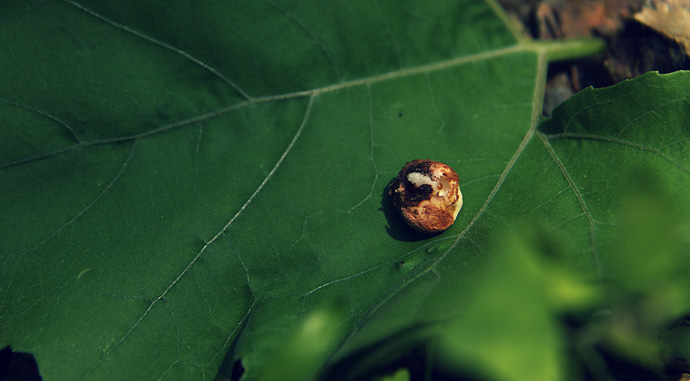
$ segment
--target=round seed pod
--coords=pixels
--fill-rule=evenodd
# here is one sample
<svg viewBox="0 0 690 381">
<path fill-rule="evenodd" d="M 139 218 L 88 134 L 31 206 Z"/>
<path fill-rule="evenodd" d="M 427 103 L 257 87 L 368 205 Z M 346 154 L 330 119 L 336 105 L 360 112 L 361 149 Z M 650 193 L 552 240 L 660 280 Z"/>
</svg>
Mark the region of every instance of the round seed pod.
<svg viewBox="0 0 690 381">
<path fill-rule="evenodd" d="M 457 173 L 446 164 L 434 161 L 417 159 L 407 163 L 400 171 L 397 177 L 389 186 L 389 192 L 394 205 L 408 225 L 417 231 L 429 234 L 439 233 L 449 228 L 454 222 L 463 204 L 462 194 L 459 187 L 459 179 Z"/>
</svg>

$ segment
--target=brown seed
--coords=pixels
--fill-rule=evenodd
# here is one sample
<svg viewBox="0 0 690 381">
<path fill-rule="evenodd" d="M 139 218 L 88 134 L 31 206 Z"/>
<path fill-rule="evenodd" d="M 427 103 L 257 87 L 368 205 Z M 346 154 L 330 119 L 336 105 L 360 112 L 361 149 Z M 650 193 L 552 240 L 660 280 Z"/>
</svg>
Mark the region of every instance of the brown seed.
<svg viewBox="0 0 690 381">
<path fill-rule="evenodd" d="M 397 178 L 389 185 L 389 193 L 392 198 L 394 205 L 408 225 L 419 232 L 428 233 L 439 233 L 449 228 L 454 222 L 463 204 L 462 194 L 459 187 L 459 178 L 455 171 L 447 165 L 436 161 L 418 159 L 407 163 L 400 171 Z"/>
</svg>

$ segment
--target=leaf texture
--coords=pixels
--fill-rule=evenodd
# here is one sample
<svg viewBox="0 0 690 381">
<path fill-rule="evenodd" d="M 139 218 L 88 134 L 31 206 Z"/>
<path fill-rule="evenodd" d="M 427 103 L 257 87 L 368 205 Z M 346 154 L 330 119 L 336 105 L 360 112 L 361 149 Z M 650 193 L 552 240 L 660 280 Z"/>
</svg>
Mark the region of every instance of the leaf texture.
<svg viewBox="0 0 690 381">
<path fill-rule="evenodd" d="M 438 2 L 392 1 L 316 2 L 111 2 L 65 1 L 6 1 L 0 7 L 0 124 L 0 245 L 0 344 L 35 355 L 43 378 L 182 379 L 215 377 L 222 361 L 240 361 L 248 378 L 256 377 L 274 351 L 305 316 L 332 302 L 344 306 L 340 328 L 321 361 L 335 360 L 404 328 L 455 313 L 444 305 L 485 260 L 483 252 L 497 231 L 532 215 L 556 232 L 567 231 L 573 263 L 597 276 L 602 275 L 607 231 L 618 223 L 607 207 L 616 193 L 610 179 L 611 168 L 650 161 L 670 168 L 669 177 L 679 189 L 687 185 L 687 126 L 678 124 L 665 135 L 644 126 L 664 124 L 668 113 L 676 124 L 687 119 L 687 95 L 667 98 L 663 82 L 688 82 L 685 74 L 669 78 L 652 75 L 642 81 L 661 92 L 656 106 L 617 90 L 585 92 L 598 100 L 591 106 L 584 95 L 537 131 L 548 50 L 526 43 L 506 25 L 504 15 L 490 2 L 463 0 Z M 387 204 L 387 184 L 407 160 L 429 158 L 451 164 L 460 175 L 465 204 L 456 224 L 441 236 L 422 237 L 411 234 Z M 583 118 L 614 123 L 602 131 Z"/>
</svg>

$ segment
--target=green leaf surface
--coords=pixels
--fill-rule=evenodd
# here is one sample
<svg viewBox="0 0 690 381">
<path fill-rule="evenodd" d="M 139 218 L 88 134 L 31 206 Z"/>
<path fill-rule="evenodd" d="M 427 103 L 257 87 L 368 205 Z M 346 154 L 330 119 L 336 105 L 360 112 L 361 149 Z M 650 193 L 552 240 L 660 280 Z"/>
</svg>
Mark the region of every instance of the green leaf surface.
<svg viewBox="0 0 690 381">
<path fill-rule="evenodd" d="M 304 2 L 11 1 L 0 4 L 0 257 L 0 345 L 34 354 L 44 379 L 186 379 L 214 377 L 222 363 L 241 362 L 247 378 L 256 378 L 273 359 L 280 358 L 298 330 L 325 306 L 337 306 L 338 330 L 327 329 L 329 340 L 320 353 L 309 353 L 310 363 L 335 361 L 402 330 L 457 314 L 453 299 L 489 259 L 482 255 L 502 228 L 534 219 L 564 242 L 565 261 L 595 277 L 605 274 L 609 233 L 619 228 L 614 206 L 627 174 L 639 164 L 659 168 L 673 192 L 687 201 L 688 74 L 652 75 L 607 90 L 587 91 L 559 110 L 537 133 L 547 58 L 579 55 L 597 48 L 598 44 L 541 44 L 522 41 L 493 2 L 462 0 L 437 2 L 399 1 Z M 388 183 L 407 160 L 429 158 L 445 162 L 459 171 L 465 204 L 456 224 L 441 236 L 415 236 L 398 218 L 385 197 Z"/>
</svg>

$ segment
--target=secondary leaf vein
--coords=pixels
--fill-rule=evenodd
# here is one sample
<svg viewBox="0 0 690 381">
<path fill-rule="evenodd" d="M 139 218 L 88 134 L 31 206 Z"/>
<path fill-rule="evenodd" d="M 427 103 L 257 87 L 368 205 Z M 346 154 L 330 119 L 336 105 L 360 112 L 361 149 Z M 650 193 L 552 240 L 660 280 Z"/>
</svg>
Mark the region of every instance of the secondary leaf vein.
<svg viewBox="0 0 690 381">
<path fill-rule="evenodd" d="M 170 291 L 190 270 L 208 248 L 212 244 L 220 237 L 224 234 L 264 187 L 271 178 L 295 145 L 306 125 L 309 118 L 314 100 L 315 96 L 312 96 L 309 101 L 301 124 L 291 141 L 272 169 L 248 199 L 236 213 L 213 238 L 203 245 L 203 246 L 190 262 L 180 273 L 152 303 L 148 307 L 144 312 L 122 337 L 107 351 L 98 362 L 87 374 L 87 376 L 103 363 L 110 353 L 122 344 L 149 314 L 155 305 L 166 297 Z"/>
<path fill-rule="evenodd" d="M 616 137 L 612 137 L 589 134 L 573 133 L 559 133 L 561 134 L 545 135 L 544 136 L 547 140 L 564 139 L 584 139 L 615 143 L 644 151 L 650 152 L 659 156 L 670 163 L 674 165 L 684 172 L 690 174 L 690 169 L 686 168 L 672 158 L 663 153 L 660 149 L 649 147 Z"/>
<path fill-rule="evenodd" d="M 251 99 L 251 97 L 236 84 L 213 67 L 196 58 L 190 54 L 182 50 L 145 34 L 127 26 L 116 22 L 71 0 L 64 0 L 65 2 L 90 15 L 115 27 L 147 41 L 171 51 L 185 58 L 213 74 L 231 87 L 245 99 Z"/>
<path fill-rule="evenodd" d="M 597 278 L 601 278 L 601 267 L 596 246 L 595 229 L 596 221 L 590 211 L 586 204 L 583 196 L 572 177 L 549 141 L 546 135 L 541 133 L 537 133 L 544 145 L 565 179 L 576 198 L 583 212 L 586 216 L 589 222 L 590 238 L 590 243 L 595 270 Z"/>
<path fill-rule="evenodd" d="M 108 192 L 121 176 L 134 154 L 136 142 L 136 140 L 132 145 L 132 146 L 128 155 L 120 167 L 118 171 L 107 185 L 80 211 L 69 220 L 59 227 L 35 246 L 8 259 L 3 262 L 3 265 L 10 261 L 15 259 L 22 255 L 26 255 L 39 249 L 47 242 L 67 227 L 72 224 L 89 210 Z"/>
<path fill-rule="evenodd" d="M 419 74 L 423 74 L 432 71 L 441 70 L 465 64 L 526 51 L 527 49 L 519 45 L 515 45 L 490 51 L 483 52 L 427 65 L 404 69 L 355 80 L 343 82 L 332 85 L 314 89 L 283 94 L 252 98 L 242 102 L 218 109 L 186 119 L 133 135 L 89 141 L 64 147 L 47 153 L 23 158 L 10 162 L 0 164 L 0 169 L 43 159 L 88 146 L 124 142 L 151 136 L 223 115 L 238 109 L 261 103 L 310 97 L 353 87 L 367 85 Z"/>
</svg>

